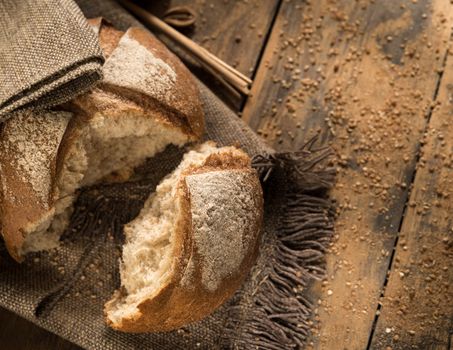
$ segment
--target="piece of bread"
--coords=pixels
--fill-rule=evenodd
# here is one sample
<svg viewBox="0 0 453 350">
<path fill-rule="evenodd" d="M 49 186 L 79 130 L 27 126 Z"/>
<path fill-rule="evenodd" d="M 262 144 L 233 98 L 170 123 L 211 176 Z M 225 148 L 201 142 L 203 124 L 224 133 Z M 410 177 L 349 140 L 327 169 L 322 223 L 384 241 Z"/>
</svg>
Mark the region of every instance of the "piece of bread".
<svg viewBox="0 0 453 350">
<path fill-rule="evenodd" d="M 0 125 L 0 217 L 1 231 L 10 254 L 17 260 L 21 260 L 21 250 L 25 242 L 32 232 L 38 232 L 49 229 L 47 241 L 38 242 L 42 249 L 50 248 L 53 241 L 58 241 L 51 232 L 50 224 L 56 212 L 53 191 L 56 173 L 56 162 L 59 146 L 72 117 L 72 113 L 66 112 L 20 112 Z"/>
<path fill-rule="evenodd" d="M 53 111 L 42 112 L 36 111 L 19 113 L 0 126 L 0 215 L 1 231 L 10 254 L 20 262 L 28 252 L 49 249 L 56 246 L 70 216 L 78 188 L 95 184 L 113 172 L 135 167 L 170 144 L 179 146 L 201 139 L 204 127 L 203 113 L 196 85 L 190 74 L 180 61 L 149 33 L 141 29 L 131 28 L 125 33 L 118 31 L 100 19 L 91 22 L 93 29 L 97 31 L 106 60 L 103 70 L 104 78 L 95 88 Z"/>
<path fill-rule="evenodd" d="M 150 196 L 138 217 L 125 226 L 126 243 L 123 247 L 122 261 L 120 267 L 122 286 L 105 306 L 107 323 L 115 329 L 126 332 L 146 332 L 169 331 L 207 316 L 231 296 L 244 280 L 257 256 L 263 215 L 263 198 L 261 186 L 256 171 L 251 168 L 250 158 L 242 151 L 234 147 L 217 148 L 209 142 L 186 154 L 177 169 L 159 184 L 154 194 Z"/>
</svg>

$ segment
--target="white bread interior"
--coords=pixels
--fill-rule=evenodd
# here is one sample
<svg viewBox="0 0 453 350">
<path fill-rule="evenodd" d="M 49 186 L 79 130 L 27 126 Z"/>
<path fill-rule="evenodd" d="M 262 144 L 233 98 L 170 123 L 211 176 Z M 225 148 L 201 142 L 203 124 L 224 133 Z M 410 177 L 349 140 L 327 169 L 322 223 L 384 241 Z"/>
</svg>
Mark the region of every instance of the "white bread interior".
<svg viewBox="0 0 453 350">
<path fill-rule="evenodd" d="M 176 127 L 138 115 L 130 114 L 115 119 L 98 113 L 89 121 L 76 140 L 69 145 L 69 149 L 65 152 L 61 170 L 57 179 L 54 191 L 55 205 L 44 220 L 29 227 L 25 241 L 19 253 L 23 255 L 31 252 L 51 249 L 57 246 L 61 235 L 67 226 L 78 190 L 82 187 L 92 185 L 98 182 L 107 175 L 125 168 L 132 168 L 142 163 L 146 158 L 151 157 L 164 150 L 167 145 L 172 144 L 181 146 L 190 141 L 189 136 Z"/>
<path fill-rule="evenodd" d="M 181 197 L 178 193 L 178 184 L 181 179 L 181 174 L 190 167 L 199 166 L 212 154 L 219 151 L 213 142 L 206 142 L 197 149 L 187 153 L 178 167 L 157 186 L 155 193 L 148 198 L 138 217 L 126 225 L 124 229 L 127 241 L 123 248 L 122 261 L 120 265 L 121 283 L 126 293 L 125 297 L 114 300 L 107 310 L 107 317 L 114 323 L 119 323 L 121 319 L 133 316 L 137 311 L 137 306 L 144 300 L 150 298 L 166 285 L 172 273 L 174 234 L 180 224 L 177 219 L 181 216 Z M 225 147 L 220 150 L 234 150 L 234 147 Z"/>
</svg>

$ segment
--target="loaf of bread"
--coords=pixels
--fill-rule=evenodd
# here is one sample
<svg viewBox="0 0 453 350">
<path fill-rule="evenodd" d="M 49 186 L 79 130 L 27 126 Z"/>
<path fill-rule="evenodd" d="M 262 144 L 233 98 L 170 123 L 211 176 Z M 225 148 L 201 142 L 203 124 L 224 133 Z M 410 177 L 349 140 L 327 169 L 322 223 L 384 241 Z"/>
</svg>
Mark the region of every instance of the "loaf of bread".
<svg viewBox="0 0 453 350">
<path fill-rule="evenodd" d="M 261 186 L 255 170 L 251 168 L 250 159 L 245 153 L 234 147 L 216 148 L 214 144 L 208 142 L 185 155 L 180 165 L 158 185 L 154 194 L 150 196 L 138 217 L 125 226 L 126 242 L 124 246 L 120 269 L 122 286 L 104 307 L 108 324 L 115 329 L 126 332 L 146 332 L 169 331 L 205 317 L 231 296 L 244 280 L 257 256 L 263 213 L 263 198 Z"/>
<path fill-rule="evenodd" d="M 180 61 L 149 33 L 139 28 L 131 28 L 124 33 L 116 30 L 100 19 L 89 21 L 98 35 L 106 60 L 103 70 L 104 78 L 95 88 L 61 107 L 51 111 L 32 111 L 19 113 L 0 126 L 0 216 L 1 232 L 11 255 L 20 262 L 28 252 L 49 249 L 57 245 L 60 236 L 67 224 L 78 189 L 98 182 L 113 172 L 134 167 L 161 151 L 169 144 L 180 146 L 199 139 L 202 135 L 204 127 L 203 113 L 197 87 L 189 72 Z"/>
</svg>

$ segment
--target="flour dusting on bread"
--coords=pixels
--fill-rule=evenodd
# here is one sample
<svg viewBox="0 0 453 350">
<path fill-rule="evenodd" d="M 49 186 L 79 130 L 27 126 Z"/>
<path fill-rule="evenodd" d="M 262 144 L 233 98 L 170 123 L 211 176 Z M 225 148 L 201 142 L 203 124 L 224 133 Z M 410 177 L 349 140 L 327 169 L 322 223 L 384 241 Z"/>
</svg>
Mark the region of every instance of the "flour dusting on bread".
<svg viewBox="0 0 453 350">
<path fill-rule="evenodd" d="M 118 45 L 106 62 L 103 68 L 104 76 L 104 82 L 123 87 L 134 89 L 148 94 L 158 99 L 164 99 L 169 103 L 177 97 L 171 93 L 174 88 L 177 78 L 175 71 L 169 64 L 156 56 L 154 52 L 144 46 L 134 38 L 130 36 L 128 31 L 120 40 Z M 136 68 L 141 66 L 146 70 L 146 74 Z"/>
<path fill-rule="evenodd" d="M 205 316 L 211 312 L 233 293 L 246 275 L 256 255 L 262 216 L 262 192 L 256 172 L 251 168 L 250 159 L 245 153 L 234 147 L 217 148 L 214 143 L 208 142 L 186 154 L 179 166 L 158 185 L 154 194 L 150 196 L 138 217 L 125 226 L 126 241 L 120 266 L 122 287 L 105 306 L 108 323 L 116 329 L 127 331 L 162 331 L 176 328 Z"/>
<path fill-rule="evenodd" d="M 72 114 L 68 112 L 43 112 L 35 114 L 31 112 L 20 112 L 10 119 L 10 121 L 5 123 L 2 135 L 5 135 L 0 143 L 0 151 L 10 159 L 11 164 L 17 171 L 17 176 L 20 176 L 20 180 L 30 184 L 44 207 L 48 208 L 49 196 L 50 196 L 52 169 L 51 165 L 55 159 L 57 154 L 58 148 Z"/>
<path fill-rule="evenodd" d="M 127 297 L 122 302 L 117 304 L 117 308 L 111 315 L 112 319 L 119 320 L 126 315 L 134 313 L 139 302 L 167 283 L 172 271 L 172 255 L 174 239 L 174 234 L 178 228 L 178 218 L 181 214 L 181 198 L 177 196 L 178 192 L 178 184 L 181 180 L 181 174 L 191 166 L 201 166 L 203 162 L 209 155 L 217 150 L 212 143 L 206 143 L 196 151 L 191 151 L 186 154 L 179 166 L 156 187 L 155 193 L 148 198 L 138 217 L 126 225 L 124 229 L 127 241 L 123 248 L 123 256 L 120 268 L 122 285 L 127 293 Z"/>
<path fill-rule="evenodd" d="M 252 174 L 233 170 L 224 170 L 187 176 L 185 180 L 189 188 L 193 229 L 196 247 L 202 258 L 203 269 L 202 274 L 203 285 L 210 291 L 216 291 L 223 279 L 238 269 L 248 249 L 253 236 L 249 231 L 252 217 L 257 214 L 248 209 L 254 207 L 253 192 L 243 190 L 248 188 Z"/>
</svg>

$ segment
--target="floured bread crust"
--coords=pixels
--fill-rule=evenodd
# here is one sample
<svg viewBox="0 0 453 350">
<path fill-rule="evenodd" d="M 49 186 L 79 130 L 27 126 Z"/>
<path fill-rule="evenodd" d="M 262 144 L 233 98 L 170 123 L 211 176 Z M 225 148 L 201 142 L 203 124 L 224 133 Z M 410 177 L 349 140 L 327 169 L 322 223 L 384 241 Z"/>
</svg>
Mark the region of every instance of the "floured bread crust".
<svg viewBox="0 0 453 350">
<path fill-rule="evenodd" d="M 99 32 L 101 47 L 106 57 L 106 61 L 103 68 L 104 77 L 98 86 L 89 93 L 83 95 L 72 102 L 71 107 L 90 111 L 89 115 L 104 114 L 114 117 L 132 111 L 157 119 L 164 123 L 179 127 L 187 134 L 196 139 L 200 138 L 204 130 L 203 110 L 200 101 L 198 89 L 190 73 L 177 57 L 150 33 L 143 29 L 133 27 L 128 29 L 125 33 L 120 32 L 104 21 L 95 18 L 90 23 L 95 30 Z"/>
<path fill-rule="evenodd" d="M 127 241 L 123 249 L 123 259 L 121 267 L 122 287 L 105 306 L 107 321 L 112 328 L 127 332 L 146 332 L 169 331 L 207 316 L 232 295 L 246 277 L 257 256 L 263 213 L 263 200 L 261 187 L 256 172 L 251 168 L 250 159 L 245 153 L 233 147 L 216 148 L 212 143 L 206 143 L 198 149 L 187 154 L 178 168 L 157 187 L 155 194 L 150 197 L 139 216 L 125 227 Z"/>
<path fill-rule="evenodd" d="M 20 257 L 16 248 L 22 246 L 28 233 L 48 224 L 54 214 L 53 181 L 56 171 L 56 161 L 58 149 L 72 114 L 67 112 L 20 112 L 2 124 L 0 128 L 0 197 L 1 231 L 11 254 L 18 261 Z"/>
</svg>

